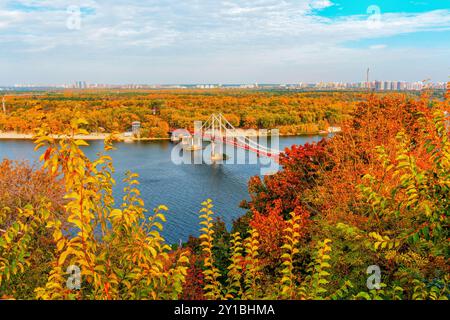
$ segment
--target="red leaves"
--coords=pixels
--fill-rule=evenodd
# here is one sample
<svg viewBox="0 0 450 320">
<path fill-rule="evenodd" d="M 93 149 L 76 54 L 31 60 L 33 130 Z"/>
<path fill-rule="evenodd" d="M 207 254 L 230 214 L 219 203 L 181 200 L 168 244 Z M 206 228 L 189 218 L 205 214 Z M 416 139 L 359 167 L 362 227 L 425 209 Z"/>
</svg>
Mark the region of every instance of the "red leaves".
<svg viewBox="0 0 450 320">
<path fill-rule="evenodd" d="M 260 246 L 259 248 L 265 257 L 271 262 L 275 261 L 280 257 L 283 238 L 283 231 L 286 227 L 286 223 L 281 214 L 282 209 L 281 200 L 279 199 L 272 202 L 275 206 L 269 210 L 267 214 L 262 214 L 257 211 L 253 212 L 254 216 L 250 223 L 250 226 L 257 231 L 260 236 Z"/>
<path fill-rule="evenodd" d="M 25 204 L 30 204 L 36 207 L 42 206 L 42 199 L 46 199 L 52 204 L 52 208 L 57 211 L 61 211 L 64 202 L 63 198 L 64 188 L 60 180 L 59 182 L 44 169 L 37 169 L 26 162 L 17 162 L 9 160 L 5 160 L 0 163 L 0 208 L 8 207 L 14 210 L 21 208 Z"/>
<path fill-rule="evenodd" d="M 270 177 L 265 177 L 263 182 L 259 176 L 250 179 L 248 188 L 252 199 L 244 206 L 254 214 L 250 224 L 260 235 L 261 242 L 260 247 L 262 258 L 266 265 L 277 265 L 281 256 L 281 247 L 283 243 L 283 231 L 290 213 L 295 212 L 300 218 L 300 236 L 305 237 L 308 232 L 310 223 L 310 212 L 304 208 L 313 209 L 313 204 L 308 204 L 305 194 L 316 186 L 321 173 L 328 168 L 330 162 L 327 158 L 325 148 L 328 143 L 324 140 L 316 144 L 307 144 L 303 146 L 294 145 L 290 149 L 286 149 L 280 160 L 283 169 L 275 175 Z"/>
<path fill-rule="evenodd" d="M 49 158 L 52 152 L 52 148 L 50 146 L 45 152 L 44 156 L 44 160 L 47 161 Z"/>
<path fill-rule="evenodd" d="M 183 293 L 180 299 L 187 300 L 203 300 L 204 298 L 203 291 L 204 279 L 201 262 L 203 258 L 203 254 L 190 254 L 190 265 L 187 271 L 186 280 L 183 286 Z"/>
<path fill-rule="evenodd" d="M 273 208 L 278 208 L 279 214 L 283 217 L 287 219 L 290 212 L 294 211 L 297 207 L 305 204 L 303 197 L 305 191 L 311 189 L 317 185 L 317 181 L 320 177 L 320 170 L 327 169 L 330 162 L 325 153 L 326 140 L 323 140 L 317 144 L 307 144 L 303 146 L 294 145 L 291 149 L 286 149 L 280 160 L 283 170 L 270 177 L 265 177 L 264 181 L 261 181 L 260 177 L 253 177 L 249 182 L 249 192 L 251 196 L 251 201 L 246 205 L 254 212 L 258 212 L 267 216 Z"/>
</svg>

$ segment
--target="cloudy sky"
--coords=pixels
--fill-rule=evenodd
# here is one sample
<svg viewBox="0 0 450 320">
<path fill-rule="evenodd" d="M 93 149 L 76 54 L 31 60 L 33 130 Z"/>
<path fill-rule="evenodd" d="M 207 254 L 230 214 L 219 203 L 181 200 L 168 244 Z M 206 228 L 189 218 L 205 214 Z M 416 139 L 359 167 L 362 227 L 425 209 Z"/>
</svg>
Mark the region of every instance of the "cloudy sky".
<svg viewBox="0 0 450 320">
<path fill-rule="evenodd" d="M 434 81 L 448 81 L 450 74 L 450 0 L 245 0 L 4 0 L 0 0 L 0 85 L 10 85 L 18 83 L 51 84 L 70 83 L 79 80 L 95 83 L 285 83 L 324 81 L 363 81 L 366 68 L 371 67 L 373 79 L 416 81 L 430 78 Z"/>
</svg>

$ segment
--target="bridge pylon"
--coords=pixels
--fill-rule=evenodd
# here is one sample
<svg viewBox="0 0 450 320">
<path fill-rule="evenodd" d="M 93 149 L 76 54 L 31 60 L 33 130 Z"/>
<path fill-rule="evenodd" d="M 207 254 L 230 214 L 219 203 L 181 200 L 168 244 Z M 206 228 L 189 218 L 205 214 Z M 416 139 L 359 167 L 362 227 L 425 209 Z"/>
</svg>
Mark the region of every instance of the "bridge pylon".
<svg viewBox="0 0 450 320">
<path fill-rule="evenodd" d="M 211 156 L 211 161 L 215 162 L 216 161 L 222 161 L 224 157 L 224 156 L 221 149 L 223 148 L 218 149 L 218 146 L 216 141 L 220 141 L 222 143 L 223 140 L 225 135 L 224 132 L 224 128 L 222 118 L 224 117 L 220 114 L 213 114 L 211 117 L 211 151 L 210 158 Z"/>
</svg>

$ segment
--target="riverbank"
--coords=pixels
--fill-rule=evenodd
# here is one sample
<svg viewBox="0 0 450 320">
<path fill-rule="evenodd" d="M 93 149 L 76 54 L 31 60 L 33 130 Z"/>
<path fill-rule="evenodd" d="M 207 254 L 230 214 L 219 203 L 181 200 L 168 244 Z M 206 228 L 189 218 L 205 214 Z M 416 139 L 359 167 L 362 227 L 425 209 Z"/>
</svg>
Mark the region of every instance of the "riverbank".
<svg viewBox="0 0 450 320">
<path fill-rule="evenodd" d="M 0 132 L 0 140 L 33 140 L 34 135 L 25 133 L 7 132 Z M 80 139 L 88 141 L 99 140 L 105 140 L 111 134 L 107 133 L 92 133 L 87 135 L 75 135 L 75 139 Z M 118 134 L 117 136 L 120 141 L 153 141 L 166 140 L 170 140 L 170 138 L 145 138 L 137 139 L 129 137 L 126 137 L 122 134 Z M 63 135 L 49 135 L 55 139 L 60 139 L 64 137 Z"/>
<path fill-rule="evenodd" d="M 33 134 L 12 132 L 0 132 L 0 140 L 33 140 Z M 123 134 L 119 134 L 115 136 L 117 136 L 118 140 L 123 142 L 144 141 L 166 141 L 171 139 L 169 137 L 159 138 L 141 138 L 139 139 L 127 136 Z M 87 135 L 75 135 L 75 139 L 80 139 L 88 141 L 101 140 L 105 140 L 111 133 L 92 133 Z M 321 135 L 325 136 L 331 133 L 335 133 L 340 132 L 340 127 L 338 130 L 334 129 L 334 130 L 321 131 L 316 133 L 294 134 L 280 134 L 280 137 L 296 137 Z M 61 135 L 49 135 L 55 139 L 60 139 L 64 137 Z M 259 136 L 258 134 L 254 136 Z"/>
<path fill-rule="evenodd" d="M 33 140 L 34 135 L 32 134 L 21 133 L 11 132 L 0 132 L 0 140 Z M 100 133 L 98 134 L 80 135 L 76 135 L 75 137 L 76 139 L 91 140 L 103 140 L 110 135 L 106 134 Z M 58 139 L 63 138 L 63 136 L 61 135 L 49 135 L 53 138 Z"/>
</svg>

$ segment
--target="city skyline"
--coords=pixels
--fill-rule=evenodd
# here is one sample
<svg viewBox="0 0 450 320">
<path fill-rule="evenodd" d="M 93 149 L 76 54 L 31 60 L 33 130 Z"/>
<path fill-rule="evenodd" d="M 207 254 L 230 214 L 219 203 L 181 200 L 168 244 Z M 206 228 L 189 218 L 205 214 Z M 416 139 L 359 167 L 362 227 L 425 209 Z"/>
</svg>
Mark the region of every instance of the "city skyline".
<svg viewBox="0 0 450 320">
<path fill-rule="evenodd" d="M 356 82 L 364 80 L 365 69 L 369 67 L 372 71 L 371 79 L 400 79 L 411 82 L 426 79 L 436 82 L 448 81 L 450 73 L 450 0 L 432 1 L 397 1 L 377 0 L 352 2 L 348 0 L 286 0 L 282 2 L 271 0 L 188 1 L 183 3 L 163 1 L 116 1 L 112 3 L 102 0 L 68 0 L 47 1 L 25 0 L 2 0 L 0 4 L 0 85 L 12 85 L 20 83 L 53 84 L 64 83 L 86 79 L 93 83 L 177 83 L 286 83 L 330 81 Z"/>
<path fill-rule="evenodd" d="M 0 91 L 20 89 L 41 89 L 45 88 L 62 89 L 165 89 L 169 88 L 188 89 L 215 89 L 219 88 L 264 89 L 270 88 L 287 89 L 338 89 L 343 90 L 350 89 L 371 89 L 381 91 L 406 91 L 404 90 L 416 91 L 428 88 L 440 90 L 446 90 L 449 82 L 416 81 L 412 82 L 393 80 L 374 80 L 370 81 L 350 82 L 334 81 L 326 82 L 322 81 L 318 82 L 277 83 L 237 83 L 233 84 L 229 83 L 202 83 L 180 84 L 140 84 L 136 83 L 120 84 L 91 83 L 84 81 L 77 81 L 70 84 L 48 85 L 26 84 L 16 84 L 12 86 L 0 86 Z"/>
</svg>

